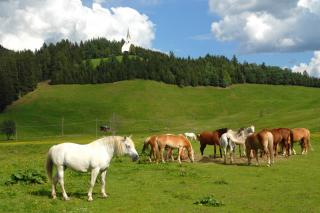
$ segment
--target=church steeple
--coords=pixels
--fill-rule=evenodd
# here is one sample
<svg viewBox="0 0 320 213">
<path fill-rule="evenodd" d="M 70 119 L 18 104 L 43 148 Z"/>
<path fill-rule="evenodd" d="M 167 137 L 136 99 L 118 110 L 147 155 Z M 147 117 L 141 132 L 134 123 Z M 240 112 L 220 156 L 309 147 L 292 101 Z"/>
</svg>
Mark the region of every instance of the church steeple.
<svg viewBox="0 0 320 213">
<path fill-rule="evenodd" d="M 124 44 L 123 45 L 121 50 L 123 54 L 125 52 L 130 52 L 130 48 L 132 43 L 131 42 L 131 37 L 130 32 L 128 27 L 126 39 Z"/>
<path fill-rule="evenodd" d="M 127 42 L 131 40 L 131 38 L 129 29 L 128 27 L 127 34 Z"/>
</svg>

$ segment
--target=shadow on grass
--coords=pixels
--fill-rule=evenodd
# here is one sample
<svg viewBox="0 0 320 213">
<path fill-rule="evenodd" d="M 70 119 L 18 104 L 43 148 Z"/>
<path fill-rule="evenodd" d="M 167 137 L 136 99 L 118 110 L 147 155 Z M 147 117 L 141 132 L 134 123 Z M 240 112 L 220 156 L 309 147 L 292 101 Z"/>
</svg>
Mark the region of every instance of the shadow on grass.
<svg viewBox="0 0 320 213">
<path fill-rule="evenodd" d="M 42 189 L 38 189 L 40 190 L 32 191 L 30 194 L 34 196 L 45 197 L 52 199 L 51 198 L 51 192 L 50 190 Z M 84 199 L 86 200 L 88 196 L 87 193 L 88 192 L 67 192 L 68 196 L 72 199 L 73 198 Z M 100 194 L 101 193 L 93 193 L 93 197 L 98 198 L 102 198 Z M 58 198 L 62 199 L 62 195 L 61 191 L 57 191 L 57 198 L 60 199 Z M 106 194 L 109 196 L 109 193 Z"/>
<path fill-rule="evenodd" d="M 41 189 L 34 191 L 30 193 L 32 195 L 42 197 L 46 197 L 51 198 L 51 191 L 49 190 L 44 189 Z M 85 192 L 67 192 L 68 196 L 78 198 L 85 198 L 87 197 L 87 193 Z M 61 195 L 62 198 L 62 195 L 60 191 L 57 191 L 57 196 L 58 198 Z M 94 193 L 93 193 L 93 195 L 98 195 Z"/>
</svg>

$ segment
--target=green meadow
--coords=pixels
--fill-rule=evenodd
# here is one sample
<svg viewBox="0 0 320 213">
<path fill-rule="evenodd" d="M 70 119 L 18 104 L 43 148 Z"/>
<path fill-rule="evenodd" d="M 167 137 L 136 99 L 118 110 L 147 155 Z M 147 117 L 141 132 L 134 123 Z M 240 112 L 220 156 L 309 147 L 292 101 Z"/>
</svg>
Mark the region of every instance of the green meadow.
<svg viewBox="0 0 320 213">
<path fill-rule="evenodd" d="M 28 94 L 7 108 L 0 116 L 0 120 L 13 119 L 17 124 L 17 140 L 5 141 L 5 137 L 1 135 L 0 148 L 0 212 L 320 212 L 320 183 L 318 179 L 320 158 L 320 93 L 319 89 L 302 87 L 259 85 L 252 84 L 234 85 L 225 89 L 210 87 L 186 87 L 182 88 L 152 81 L 135 80 L 108 84 L 88 85 L 59 85 L 51 86 L 44 83 L 39 84 L 38 89 Z M 287 159 L 279 156 L 271 168 L 266 167 L 265 159 L 261 159 L 261 166 L 246 166 L 246 158 L 240 159 L 233 165 L 224 165 L 221 159 L 213 159 L 209 157 L 212 153 L 213 147 L 208 146 L 205 151 L 205 158 L 200 157 L 198 142 L 192 142 L 196 155 L 196 163 L 183 162 L 181 166 L 176 162 L 153 164 L 146 162 L 146 156 L 141 156 L 139 163 L 133 162 L 127 157 L 114 158 L 108 171 L 107 180 L 108 199 L 103 199 L 100 195 L 100 181 L 95 185 L 93 202 L 87 202 L 87 192 L 89 185 L 90 174 L 73 172 L 67 168 L 65 175 L 65 186 L 71 201 L 62 201 L 61 190 L 58 185 L 58 198 L 54 200 L 50 199 L 50 183 L 38 184 L 20 184 L 6 185 L 11 175 L 21 170 L 36 169 L 45 175 L 44 167 L 47 151 L 52 145 L 68 141 L 79 143 L 87 143 L 105 134 L 97 130 L 101 124 L 112 125 L 119 135 L 132 135 L 139 153 L 141 152 L 143 139 L 152 134 L 169 133 L 197 132 L 224 127 L 237 128 L 255 125 L 256 130 L 273 127 L 305 127 L 311 130 L 311 140 L 314 150 L 306 155 L 300 155 L 300 148 L 296 145 L 298 154 Z M 218 200 L 225 204 L 220 207 L 195 206 L 194 202 L 212 194 Z"/>
</svg>

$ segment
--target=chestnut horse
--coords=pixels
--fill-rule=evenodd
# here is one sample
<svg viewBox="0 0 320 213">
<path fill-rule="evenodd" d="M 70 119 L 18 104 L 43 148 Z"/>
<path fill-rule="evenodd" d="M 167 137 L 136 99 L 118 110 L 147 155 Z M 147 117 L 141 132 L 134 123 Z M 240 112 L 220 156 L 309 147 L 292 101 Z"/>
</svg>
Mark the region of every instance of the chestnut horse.
<svg viewBox="0 0 320 213">
<path fill-rule="evenodd" d="M 220 156 L 222 159 L 222 153 L 220 145 L 220 136 L 228 131 L 228 128 L 222 128 L 214 131 L 205 131 L 197 135 L 197 139 L 198 139 L 200 143 L 200 147 L 201 155 L 203 155 L 204 149 L 205 149 L 207 145 L 213 145 L 214 147 L 214 158 L 216 158 L 216 145 L 220 146 L 219 147 L 220 152 Z"/>
<path fill-rule="evenodd" d="M 251 155 L 251 149 L 256 157 L 257 163 L 259 166 L 258 151 L 259 149 L 264 151 L 267 155 L 268 159 L 268 166 L 270 166 L 272 162 L 273 163 L 274 163 L 273 144 L 273 137 L 272 133 L 266 130 L 261 130 L 260 132 L 251 134 L 247 137 L 245 142 L 246 148 L 246 153 L 248 160 L 248 165 L 250 165 L 252 156 Z"/>
<path fill-rule="evenodd" d="M 158 136 L 154 135 L 152 136 L 151 136 L 145 139 L 144 144 L 142 151 L 143 154 L 150 144 L 150 146 L 149 161 L 152 162 L 152 157 L 155 162 L 158 158 L 158 146 L 156 142 L 156 137 Z"/>
<path fill-rule="evenodd" d="M 308 129 L 304 128 L 295 128 L 291 130 L 291 150 L 295 153 L 294 149 L 293 148 L 293 143 L 297 141 L 299 141 L 301 146 L 301 154 L 307 154 L 309 148 L 310 149 L 312 150 L 312 148 L 310 140 L 310 132 Z"/>
<path fill-rule="evenodd" d="M 285 146 L 286 152 L 286 156 L 290 155 L 289 154 L 290 145 L 291 141 L 291 130 L 288 128 L 276 128 L 268 130 L 269 131 L 272 133 L 273 137 L 273 141 L 274 155 L 276 156 L 278 155 L 278 151 L 277 150 L 278 144 L 280 144 L 283 146 Z"/>
<path fill-rule="evenodd" d="M 163 135 L 157 136 L 156 141 L 158 145 L 162 162 L 165 162 L 163 154 L 164 154 L 164 149 L 167 147 L 174 149 L 177 148 L 178 150 L 178 160 L 180 164 L 181 162 L 181 156 L 184 149 L 184 148 L 187 149 L 188 153 L 188 156 L 191 162 L 194 162 L 194 154 L 192 146 L 190 142 L 187 138 L 182 135 L 172 135 L 166 134 L 168 135 Z"/>
</svg>

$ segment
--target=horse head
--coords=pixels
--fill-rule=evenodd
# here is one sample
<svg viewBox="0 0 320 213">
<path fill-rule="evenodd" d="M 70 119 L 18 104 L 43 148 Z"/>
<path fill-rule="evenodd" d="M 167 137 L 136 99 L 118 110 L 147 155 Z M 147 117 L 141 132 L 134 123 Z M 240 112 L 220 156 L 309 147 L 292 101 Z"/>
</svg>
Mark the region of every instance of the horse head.
<svg viewBox="0 0 320 213">
<path fill-rule="evenodd" d="M 138 160 L 139 156 L 135 148 L 134 143 L 131 138 L 131 134 L 129 137 L 125 136 L 124 138 L 123 136 L 122 144 L 124 147 L 124 154 L 128 154 L 132 159 L 132 161 L 134 161 Z"/>
</svg>

